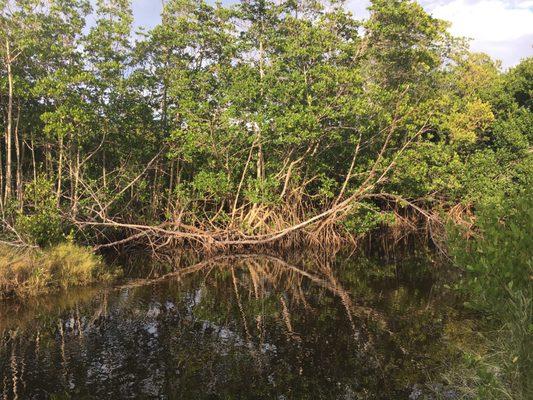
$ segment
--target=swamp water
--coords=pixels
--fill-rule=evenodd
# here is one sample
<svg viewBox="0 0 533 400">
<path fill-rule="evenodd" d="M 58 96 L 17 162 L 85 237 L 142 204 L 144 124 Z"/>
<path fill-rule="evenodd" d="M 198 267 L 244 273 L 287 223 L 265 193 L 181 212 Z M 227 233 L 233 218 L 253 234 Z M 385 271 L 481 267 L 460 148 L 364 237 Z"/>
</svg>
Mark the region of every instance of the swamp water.
<svg viewBox="0 0 533 400">
<path fill-rule="evenodd" d="M 179 272 L 153 281 L 129 280 L 118 286 L 71 289 L 64 293 L 35 298 L 21 304 L 10 302 L 0 303 L 0 399 L 331 399 L 411 399 L 434 398 L 434 391 L 453 399 L 454 392 L 430 383 L 448 354 L 445 345 L 446 327 L 455 314 L 449 297 L 428 271 L 439 268 L 426 258 L 411 258 L 401 261 L 374 259 L 354 256 L 332 261 L 311 257 L 299 262 L 289 262 L 269 256 L 248 255 L 218 258 L 183 268 Z"/>
</svg>

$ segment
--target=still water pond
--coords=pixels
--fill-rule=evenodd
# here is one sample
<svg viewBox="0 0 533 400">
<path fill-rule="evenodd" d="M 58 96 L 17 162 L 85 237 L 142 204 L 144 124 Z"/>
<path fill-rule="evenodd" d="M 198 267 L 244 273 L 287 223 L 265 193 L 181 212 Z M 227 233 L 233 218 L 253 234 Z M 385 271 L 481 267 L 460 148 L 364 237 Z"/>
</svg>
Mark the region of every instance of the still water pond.
<svg viewBox="0 0 533 400">
<path fill-rule="evenodd" d="M 354 256 L 335 261 L 310 257 L 293 263 L 269 256 L 247 256 L 214 259 L 187 267 L 178 273 L 150 282 L 135 280 L 113 287 L 97 287 L 71 290 L 66 293 L 36 298 L 27 304 L 0 303 L 0 399 L 374 399 L 422 399 L 442 357 L 448 306 L 446 297 L 428 272 L 436 266 L 426 259 L 395 261 Z"/>
</svg>

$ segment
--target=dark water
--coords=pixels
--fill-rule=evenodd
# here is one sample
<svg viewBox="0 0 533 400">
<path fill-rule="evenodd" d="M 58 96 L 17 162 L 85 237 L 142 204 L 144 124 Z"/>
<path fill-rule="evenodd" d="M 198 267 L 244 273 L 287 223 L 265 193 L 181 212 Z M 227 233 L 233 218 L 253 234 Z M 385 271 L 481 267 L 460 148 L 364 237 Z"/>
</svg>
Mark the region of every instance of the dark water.
<svg viewBox="0 0 533 400">
<path fill-rule="evenodd" d="M 446 297 L 429 272 L 438 267 L 427 259 L 396 261 L 371 260 L 360 256 L 334 261 L 311 257 L 291 263 L 267 256 L 243 256 L 217 259 L 192 266 L 173 276 L 150 283 L 135 280 L 119 287 L 73 289 L 66 293 L 37 298 L 26 304 L 0 303 L 0 399 L 415 399 L 423 397 L 426 384 L 438 370 L 445 349 L 442 343 L 446 322 L 450 317 Z"/>
</svg>

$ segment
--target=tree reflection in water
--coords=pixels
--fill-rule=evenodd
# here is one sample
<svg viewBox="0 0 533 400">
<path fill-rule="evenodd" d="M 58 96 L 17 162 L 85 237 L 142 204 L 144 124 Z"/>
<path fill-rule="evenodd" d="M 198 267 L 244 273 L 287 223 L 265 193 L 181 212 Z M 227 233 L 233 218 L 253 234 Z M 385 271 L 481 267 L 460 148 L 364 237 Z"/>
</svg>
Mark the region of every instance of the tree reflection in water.
<svg viewBox="0 0 533 400">
<path fill-rule="evenodd" d="M 167 399 L 232 398 L 305 399 L 309 398 L 378 399 L 409 397 L 415 384 L 424 382 L 437 366 L 444 350 L 441 339 L 445 320 L 443 299 L 428 281 L 421 285 L 419 275 L 404 277 L 404 271 L 427 271 L 427 261 L 391 264 L 360 258 L 356 261 L 306 258 L 290 263 L 271 256 L 242 255 L 213 258 L 153 280 L 137 280 L 115 288 L 89 288 L 37 299 L 23 306 L 6 303 L 0 305 L 0 399 L 163 398 Z"/>
</svg>

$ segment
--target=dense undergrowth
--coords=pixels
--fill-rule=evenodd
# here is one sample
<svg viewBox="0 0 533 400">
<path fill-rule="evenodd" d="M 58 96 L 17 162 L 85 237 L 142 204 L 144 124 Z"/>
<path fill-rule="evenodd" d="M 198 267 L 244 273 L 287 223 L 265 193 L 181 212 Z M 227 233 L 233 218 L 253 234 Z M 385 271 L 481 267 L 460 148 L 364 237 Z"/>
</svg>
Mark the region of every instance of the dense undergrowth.
<svg viewBox="0 0 533 400">
<path fill-rule="evenodd" d="M 481 207 L 477 214 L 477 232 L 473 239 L 464 241 L 464 232 L 454 232 L 451 246 L 455 260 L 465 271 L 458 287 L 466 300 L 465 306 L 470 312 L 471 323 L 466 331 L 467 340 L 463 340 L 459 346 L 463 360 L 450 366 L 444 377 L 448 382 L 461 390 L 467 398 L 484 399 L 506 399 L 523 400 L 530 399 L 533 394 L 533 385 L 531 379 L 533 375 L 533 282 L 533 192 L 531 185 L 496 206 L 492 204 Z"/>
</svg>

